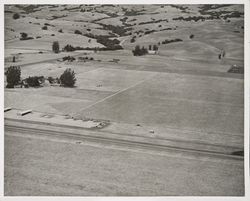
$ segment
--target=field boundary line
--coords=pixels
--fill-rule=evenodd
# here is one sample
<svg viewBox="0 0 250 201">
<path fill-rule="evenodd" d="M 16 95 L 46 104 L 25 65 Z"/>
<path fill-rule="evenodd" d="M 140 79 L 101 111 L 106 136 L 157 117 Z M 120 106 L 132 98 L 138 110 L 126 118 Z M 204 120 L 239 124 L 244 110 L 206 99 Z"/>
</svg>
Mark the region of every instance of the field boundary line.
<svg viewBox="0 0 250 201">
<path fill-rule="evenodd" d="M 152 75 L 147 79 L 145 79 L 136 83 L 135 84 L 124 89 L 118 91 L 113 94 L 111 94 L 111 95 L 104 98 L 84 108 L 79 111 L 81 112 L 91 107 L 104 101 L 114 96 L 130 89 L 138 85 L 151 79 L 159 74 L 160 73 L 154 73 L 154 75 Z"/>
</svg>

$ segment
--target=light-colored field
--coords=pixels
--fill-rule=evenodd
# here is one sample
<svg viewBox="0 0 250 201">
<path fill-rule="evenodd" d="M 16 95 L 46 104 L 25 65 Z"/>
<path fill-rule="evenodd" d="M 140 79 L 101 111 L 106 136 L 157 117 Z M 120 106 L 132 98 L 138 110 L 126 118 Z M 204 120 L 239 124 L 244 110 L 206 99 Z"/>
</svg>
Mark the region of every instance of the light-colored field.
<svg viewBox="0 0 250 201">
<path fill-rule="evenodd" d="M 244 188 L 243 163 L 238 161 L 216 160 L 206 159 L 202 160 L 198 160 L 192 157 L 177 156 L 172 154 L 156 154 L 118 148 L 106 148 L 101 145 L 94 145 L 90 146 L 85 144 L 77 145 L 75 141 L 46 139 L 36 139 L 20 137 L 21 133 L 18 133 L 19 137 L 5 136 L 5 196 L 11 195 L 26 196 L 66 196 L 70 195 L 75 196 L 139 196 L 166 196 L 183 195 L 202 196 L 206 195 L 241 196 L 244 194 Z"/>
</svg>

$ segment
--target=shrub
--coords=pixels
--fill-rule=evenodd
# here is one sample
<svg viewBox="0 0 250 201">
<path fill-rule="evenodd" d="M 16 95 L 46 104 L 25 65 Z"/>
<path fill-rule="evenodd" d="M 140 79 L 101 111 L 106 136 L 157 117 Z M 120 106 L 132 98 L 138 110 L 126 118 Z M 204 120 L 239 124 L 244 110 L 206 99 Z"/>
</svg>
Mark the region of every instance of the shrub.
<svg viewBox="0 0 250 201">
<path fill-rule="evenodd" d="M 21 32 L 23 33 L 19 33 L 21 34 L 21 38 L 23 38 L 23 39 L 28 37 L 28 34 L 24 32 Z"/>
<path fill-rule="evenodd" d="M 192 34 L 188 37 L 191 39 L 195 38 L 194 37 L 194 35 Z"/>
<path fill-rule="evenodd" d="M 13 19 L 15 19 L 15 20 L 20 18 L 20 15 L 18 13 L 14 13 L 16 14 L 13 14 Z"/>
<path fill-rule="evenodd" d="M 55 53 L 59 53 L 59 42 L 58 41 L 54 41 L 52 45 L 52 51 Z"/>
<path fill-rule="evenodd" d="M 78 30 L 75 30 L 74 33 L 77 34 L 82 34 L 82 32 Z"/>
<path fill-rule="evenodd" d="M 134 37 L 129 41 L 132 43 L 136 42 L 135 41 L 135 38 Z"/>
<path fill-rule="evenodd" d="M 72 56 L 66 56 L 62 58 L 64 62 L 65 61 L 69 61 L 71 62 L 75 60 L 77 60 Z"/>
<path fill-rule="evenodd" d="M 21 70 L 19 66 L 10 66 L 5 73 L 7 82 L 7 86 L 5 87 L 10 88 L 14 88 L 14 86 L 18 84 L 20 81 L 21 74 Z"/>
<path fill-rule="evenodd" d="M 60 77 L 60 82 L 63 86 L 68 87 L 73 87 L 75 84 L 76 80 L 74 71 L 69 68 L 67 68 Z"/>
<path fill-rule="evenodd" d="M 40 86 L 40 82 L 42 78 L 43 80 L 43 76 L 34 76 L 26 78 L 26 83 L 27 81 L 28 86 L 33 87 L 39 87 Z"/>
<path fill-rule="evenodd" d="M 63 33 L 62 29 L 61 29 L 59 30 L 58 31 L 58 32 Z"/>
<path fill-rule="evenodd" d="M 48 27 L 47 26 L 43 26 L 42 29 L 43 30 L 48 30 Z"/>
<path fill-rule="evenodd" d="M 51 85 L 52 84 L 55 82 L 55 79 L 52 77 L 50 75 L 47 79 Z"/>
</svg>

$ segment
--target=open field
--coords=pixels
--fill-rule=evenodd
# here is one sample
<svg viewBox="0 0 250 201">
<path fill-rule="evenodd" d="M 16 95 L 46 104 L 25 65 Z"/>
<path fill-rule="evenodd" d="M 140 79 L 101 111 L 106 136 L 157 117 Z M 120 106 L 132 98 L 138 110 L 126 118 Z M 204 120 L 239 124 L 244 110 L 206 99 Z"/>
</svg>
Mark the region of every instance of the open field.
<svg viewBox="0 0 250 201">
<path fill-rule="evenodd" d="M 5 70 L 11 66 L 20 66 L 22 80 L 31 76 L 44 76 L 45 81 L 39 87 L 5 88 L 4 107 L 13 107 L 12 111 L 5 113 L 5 118 L 29 121 L 34 120 L 49 124 L 61 122 L 62 125 L 79 125 L 86 119 L 93 121 L 102 120 L 109 123 L 95 132 L 116 136 L 116 140 L 141 138 L 151 141 L 185 144 L 197 149 L 203 145 L 213 152 L 213 145 L 219 149 L 231 149 L 244 152 L 244 73 L 228 73 L 233 65 L 242 69 L 244 65 L 244 20 L 243 5 L 178 5 L 65 5 L 21 6 L 5 5 Z M 104 147 L 101 143 L 93 144 L 86 142 L 80 145 L 71 139 L 61 137 L 44 137 L 18 132 L 7 130 L 5 145 L 5 195 L 187 195 L 232 195 L 236 196 L 244 194 L 244 170 L 242 161 L 213 159 L 191 154 L 177 154 L 167 151 L 160 155 L 146 150 L 138 152 L 133 148 L 121 150 L 113 145 Z M 49 83 L 49 77 L 59 78 L 68 67 L 75 72 L 76 83 L 74 87 L 64 87 L 57 83 Z M 136 45 L 150 49 L 149 45 L 158 47 L 157 52 L 135 57 L 132 51 Z M 16 116 L 16 111 L 32 109 L 34 113 L 23 116 Z M 52 44 L 55 40 L 59 42 L 59 53 L 52 52 Z M 67 44 L 82 49 L 75 51 L 67 51 L 63 49 Z M 26 33 L 34 39 L 21 39 L 22 32 Z M 74 61 L 63 61 L 64 56 L 74 56 Z M 19 19 L 13 19 L 13 13 L 19 13 Z M 46 120 L 43 115 L 52 115 Z M 188 18 L 199 18 L 198 22 Z M 115 45 L 109 41 L 118 40 Z M 82 133 L 89 132 L 83 127 Z M 70 128 L 62 127 L 62 132 Z M 5 76 L 5 87 L 8 82 Z M 176 39 L 180 41 L 168 42 Z"/>
<path fill-rule="evenodd" d="M 9 135 L 5 137 L 6 152 L 5 159 L 5 195 L 34 196 L 63 196 L 72 195 L 79 196 L 83 195 L 108 196 L 125 196 L 180 195 L 190 196 L 201 195 L 212 195 L 234 196 L 243 194 L 243 165 L 242 161 L 225 160 L 220 159 L 216 160 L 198 160 L 192 157 L 179 157 L 172 154 L 149 153 L 133 150 L 128 150 L 120 148 L 106 148 L 101 145 L 85 144 L 76 145 L 74 141 L 65 140 L 41 139 L 21 137 L 22 133 L 18 137 Z"/>
</svg>

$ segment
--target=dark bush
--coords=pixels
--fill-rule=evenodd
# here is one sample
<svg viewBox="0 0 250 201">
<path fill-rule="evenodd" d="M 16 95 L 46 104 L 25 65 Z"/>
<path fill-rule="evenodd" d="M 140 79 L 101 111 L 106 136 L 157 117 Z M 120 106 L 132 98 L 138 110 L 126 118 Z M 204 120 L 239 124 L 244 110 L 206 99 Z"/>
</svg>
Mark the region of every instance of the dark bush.
<svg viewBox="0 0 250 201">
<path fill-rule="evenodd" d="M 195 38 L 194 37 L 194 35 L 192 34 L 188 37 L 191 39 Z"/>
<path fill-rule="evenodd" d="M 28 37 L 28 34 L 24 32 L 21 32 L 23 33 L 19 33 L 21 34 L 21 38 L 23 38 L 23 39 Z"/>
<path fill-rule="evenodd" d="M 20 18 L 20 15 L 18 13 L 14 13 L 16 14 L 13 14 L 13 19 L 15 19 L 15 20 Z"/>
<path fill-rule="evenodd" d="M 75 30 L 74 33 L 76 34 L 80 34 L 81 36 L 82 32 L 78 30 Z"/>
<path fill-rule="evenodd" d="M 59 45 L 59 42 L 58 41 L 54 41 L 52 45 L 52 51 L 55 53 L 59 53 L 59 47 L 60 49 Z"/>
<path fill-rule="evenodd" d="M 153 45 L 153 50 L 156 51 L 158 50 L 158 46 L 157 45 Z"/>
<path fill-rule="evenodd" d="M 47 26 L 43 26 L 42 29 L 43 30 L 48 30 L 48 27 Z"/>
<path fill-rule="evenodd" d="M 5 74 L 6 76 L 7 86 L 5 87 L 10 88 L 14 88 L 15 84 L 16 85 L 20 82 L 21 74 L 21 70 L 19 66 L 11 66 L 6 70 Z"/>
<path fill-rule="evenodd" d="M 134 37 L 129 41 L 132 43 L 136 42 L 135 41 L 135 38 Z"/>
<path fill-rule="evenodd" d="M 166 44 L 174 42 L 181 42 L 183 40 L 181 39 L 177 39 L 179 38 L 170 40 L 166 39 L 165 41 L 162 41 L 162 44 Z"/>
<path fill-rule="evenodd" d="M 68 87 L 73 87 L 75 84 L 76 80 L 74 71 L 69 68 L 67 68 L 60 77 L 60 82 L 63 86 Z"/>
<path fill-rule="evenodd" d="M 59 30 L 58 31 L 58 32 L 63 33 L 62 29 L 61 29 Z"/>
<path fill-rule="evenodd" d="M 26 83 L 27 81 L 28 86 L 33 87 L 39 87 L 40 85 L 41 79 L 43 79 L 43 76 L 38 76 L 40 77 L 36 76 L 34 76 L 26 78 Z"/>
</svg>

